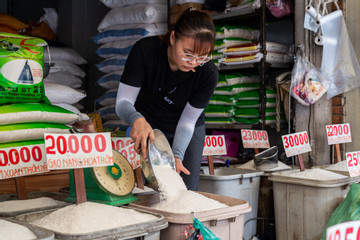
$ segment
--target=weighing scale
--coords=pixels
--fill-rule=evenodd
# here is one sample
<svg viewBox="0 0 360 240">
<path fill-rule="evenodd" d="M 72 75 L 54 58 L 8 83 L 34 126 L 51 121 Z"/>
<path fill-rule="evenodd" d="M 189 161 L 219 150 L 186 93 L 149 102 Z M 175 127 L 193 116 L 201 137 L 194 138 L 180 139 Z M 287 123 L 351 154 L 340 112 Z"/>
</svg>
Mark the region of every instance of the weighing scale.
<svg viewBox="0 0 360 240">
<path fill-rule="evenodd" d="M 86 194 L 87 200 L 89 201 L 102 203 L 110 205 L 124 205 L 138 200 L 139 199 L 132 194 L 135 184 L 135 176 L 132 168 L 129 162 L 122 154 L 115 150 L 113 150 L 113 161 L 114 165 L 101 167 L 87 168 L 83 168 L 84 175 Z M 76 197 L 73 171 L 69 171 L 70 196 L 66 200 L 70 202 L 76 202 Z"/>
</svg>

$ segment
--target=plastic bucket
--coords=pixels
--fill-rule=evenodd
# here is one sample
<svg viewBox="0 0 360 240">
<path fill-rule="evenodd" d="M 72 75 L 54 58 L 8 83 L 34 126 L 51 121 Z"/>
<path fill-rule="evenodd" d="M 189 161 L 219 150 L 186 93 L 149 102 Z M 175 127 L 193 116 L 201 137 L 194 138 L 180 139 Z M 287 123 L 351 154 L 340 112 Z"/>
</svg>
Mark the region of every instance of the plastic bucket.
<svg viewBox="0 0 360 240">
<path fill-rule="evenodd" d="M 278 150 L 277 146 L 274 146 L 262 152 L 255 155 L 254 157 L 254 161 L 256 169 L 261 170 L 276 168 L 278 164 Z"/>
</svg>

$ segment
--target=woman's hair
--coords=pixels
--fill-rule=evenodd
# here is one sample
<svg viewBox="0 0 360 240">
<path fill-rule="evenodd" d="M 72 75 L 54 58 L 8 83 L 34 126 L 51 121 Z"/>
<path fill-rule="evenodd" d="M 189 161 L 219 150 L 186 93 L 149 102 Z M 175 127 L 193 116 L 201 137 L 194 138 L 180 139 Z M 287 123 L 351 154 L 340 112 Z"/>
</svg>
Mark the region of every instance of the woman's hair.
<svg viewBox="0 0 360 240">
<path fill-rule="evenodd" d="M 210 16 L 206 13 L 198 10 L 194 8 L 189 8 L 182 14 L 175 25 L 170 28 L 166 35 L 161 36 L 161 38 L 166 44 L 170 45 L 170 36 L 172 31 L 174 31 L 176 40 L 177 39 L 182 37 L 186 37 L 194 39 L 194 53 L 201 54 L 205 52 L 210 49 L 210 55 L 214 49 L 215 41 L 215 27 L 213 22 Z"/>
</svg>

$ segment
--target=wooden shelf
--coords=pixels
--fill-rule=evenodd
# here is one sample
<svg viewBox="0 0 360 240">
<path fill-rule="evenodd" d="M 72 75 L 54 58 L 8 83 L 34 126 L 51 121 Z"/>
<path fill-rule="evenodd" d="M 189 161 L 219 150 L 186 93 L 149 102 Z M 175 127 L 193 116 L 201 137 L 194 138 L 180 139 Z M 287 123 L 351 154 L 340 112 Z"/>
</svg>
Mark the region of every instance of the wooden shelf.
<svg viewBox="0 0 360 240">
<path fill-rule="evenodd" d="M 234 7 L 227 11 L 223 13 L 216 13 L 212 15 L 211 14 L 211 18 L 215 21 L 222 20 L 227 20 L 230 18 L 244 17 L 248 17 L 255 14 L 259 14 L 257 10 L 260 8 L 255 4 L 251 3 L 240 7 Z"/>
</svg>

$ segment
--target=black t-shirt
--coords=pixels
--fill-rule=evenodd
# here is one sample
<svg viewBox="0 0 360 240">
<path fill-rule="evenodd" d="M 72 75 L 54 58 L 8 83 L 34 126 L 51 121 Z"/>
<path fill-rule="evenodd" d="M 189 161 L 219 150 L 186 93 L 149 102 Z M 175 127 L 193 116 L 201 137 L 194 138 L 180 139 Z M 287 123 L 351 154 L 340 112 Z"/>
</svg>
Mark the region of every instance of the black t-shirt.
<svg viewBox="0 0 360 240">
<path fill-rule="evenodd" d="M 174 134 L 177 123 L 186 104 L 188 101 L 194 108 L 205 108 L 208 104 L 218 81 L 218 71 L 216 66 L 210 61 L 202 66 L 195 67 L 196 72 L 183 72 L 179 70 L 174 73 L 170 68 L 167 53 L 167 46 L 158 36 L 154 36 L 141 39 L 134 45 L 127 59 L 124 71 L 122 75 L 121 82 L 128 85 L 141 88 L 135 103 L 136 110 L 141 113 L 154 129 L 159 129 L 165 133 Z M 169 86 L 169 82 L 178 82 L 164 93 L 163 92 L 165 86 Z M 197 125 L 204 124 L 204 114 L 202 114 L 197 121 Z"/>
</svg>

